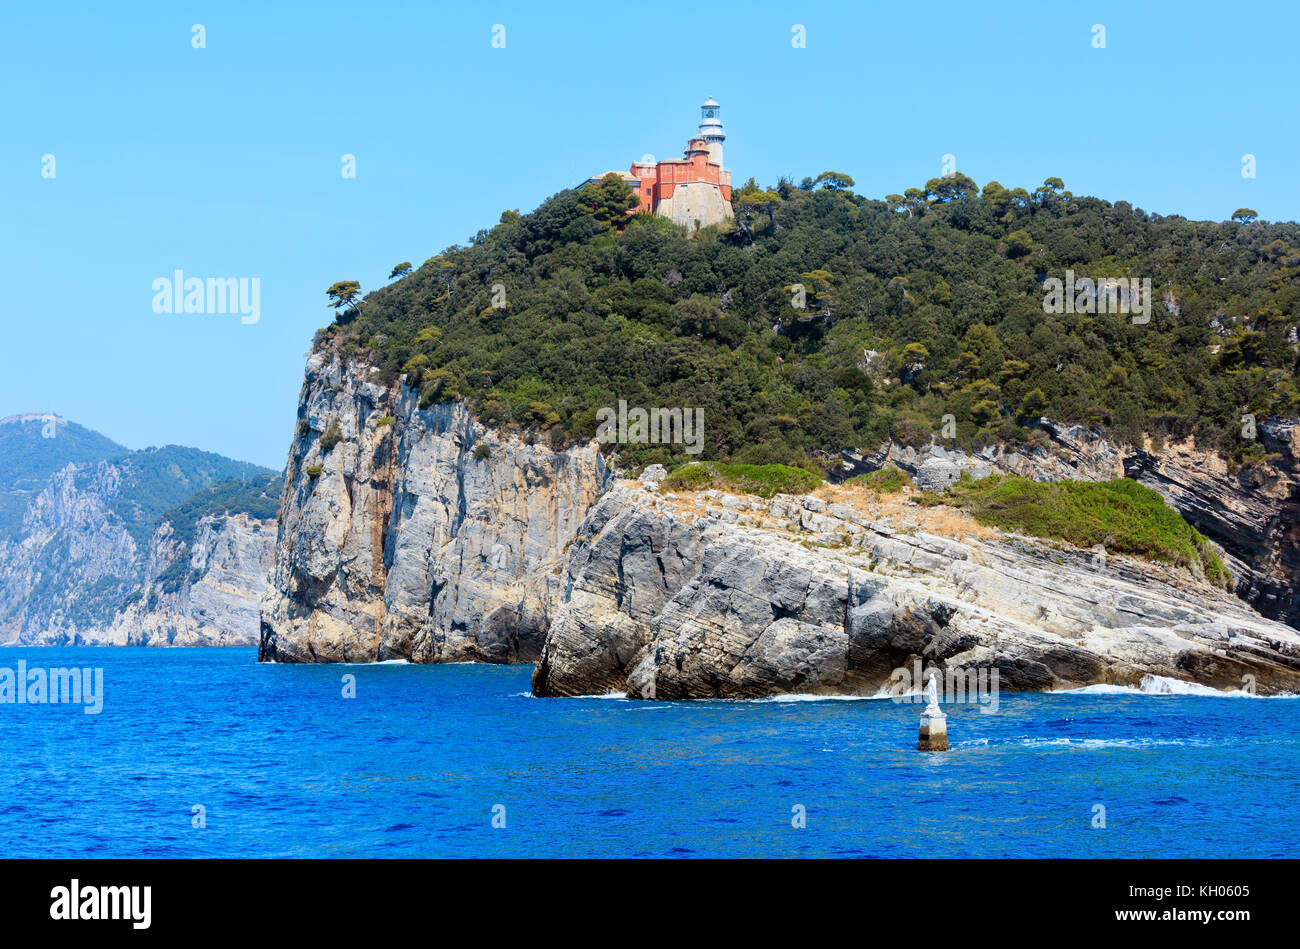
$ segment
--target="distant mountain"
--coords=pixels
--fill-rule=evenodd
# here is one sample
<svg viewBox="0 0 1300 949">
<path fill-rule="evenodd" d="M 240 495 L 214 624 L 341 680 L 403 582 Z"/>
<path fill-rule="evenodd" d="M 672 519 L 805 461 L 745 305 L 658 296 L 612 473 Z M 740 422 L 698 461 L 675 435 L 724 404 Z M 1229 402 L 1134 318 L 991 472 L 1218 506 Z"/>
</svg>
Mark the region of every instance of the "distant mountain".
<svg viewBox="0 0 1300 949">
<path fill-rule="evenodd" d="M 257 635 L 257 605 L 267 581 L 282 477 L 266 468 L 192 448 L 173 446 L 132 451 L 95 432 L 50 415 L 20 415 L 0 421 L 0 486 L 5 507 L 0 508 L 0 643 L 255 644 Z"/>
<path fill-rule="evenodd" d="M 43 489 L 50 476 L 70 463 L 95 462 L 125 455 L 129 452 L 127 448 L 98 433 L 53 415 L 30 413 L 0 418 L 0 538 L 11 535 L 21 523 L 22 516 L 33 497 Z"/>
</svg>

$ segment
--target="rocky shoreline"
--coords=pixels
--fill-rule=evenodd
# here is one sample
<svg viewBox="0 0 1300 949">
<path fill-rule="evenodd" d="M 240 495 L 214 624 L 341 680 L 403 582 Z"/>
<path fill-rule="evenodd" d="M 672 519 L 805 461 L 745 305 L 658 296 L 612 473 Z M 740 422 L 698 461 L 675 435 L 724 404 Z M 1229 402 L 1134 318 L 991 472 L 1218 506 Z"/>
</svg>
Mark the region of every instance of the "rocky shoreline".
<svg viewBox="0 0 1300 949">
<path fill-rule="evenodd" d="M 1222 547 L 1242 599 L 1217 589 L 1185 569 L 1008 534 L 980 526 L 963 513 L 828 485 L 806 497 L 663 493 L 654 474 L 639 482 L 617 481 L 594 444 L 559 450 L 484 426 L 458 402 L 419 407 L 417 393 L 402 383 L 377 385 L 370 367 L 318 352 L 309 359 L 288 465 L 270 588 L 262 601 L 259 659 L 280 662 L 445 661 L 535 662 L 533 691 L 548 696 L 625 692 L 633 698 L 752 697 L 783 693 L 864 694 L 878 692 L 893 670 L 920 658 L 932 666 L 995 667 L 1008 691 L 1136 683 L 1147 674 L 1266 694 L 1300 691 L 1300 633 L 1251 609 L 1246 600 L 1293 619 L 1292 558 L 1295 428 L 1267 436 L 1290 447 L 1276 454 L 1266 491 L 1233 490 L 1227 470 L 1188 474 L 1211 461 L 1179 445 L 1154 453 L 1121 449 L 1090 430 L 1053 427 L 1051 449 L 988 450 L 975 454 L 887 445 L 871 457 L 845 455 L 850 472 L 895 464 L 929 488 L 960 475 L 1010 471 L 1043 480 L 1135 477 L 1155 487 Z"/>
<path fill-rule="evenodd" d="M 622 481 L 596 505 L 570 555 L 566 575 L 567 600 L 558 610 L 532 681 L 537 695 L 578 695 L 617 691 L 634 698 L 749 698 L 787 693 L 872 695 L 890 687 L 892 671 L 922 662 L 935 668 L 996 669 L 1007 691 L 1049 690 L 1104 684 L 1136 686 L 1147 675 L 1190 680 L 1222 689 L 1254 688 L 1261 694 L 1300 691 L 1300 632 L 1264 619 L 1231 596 L 1182 569 L 1114 555 L 1102 558 L 1065 545 L 991 531 L 956 513 L 826 489 L 829 498 L 776 496 L 772 501 L 710 492 L 662 497 L 646 485 Z"/>
</svg>

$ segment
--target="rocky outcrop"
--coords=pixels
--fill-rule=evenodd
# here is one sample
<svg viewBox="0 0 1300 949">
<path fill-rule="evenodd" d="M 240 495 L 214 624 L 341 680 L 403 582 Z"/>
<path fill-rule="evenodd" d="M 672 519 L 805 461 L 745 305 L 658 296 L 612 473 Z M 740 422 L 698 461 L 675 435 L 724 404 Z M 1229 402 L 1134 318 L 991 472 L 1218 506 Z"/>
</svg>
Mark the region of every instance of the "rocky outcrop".
<svg viewBox="0 0 1300 949">
<path fill-rule="evenodd" d="M 368 661 L 400 658 L 418 662 L 480 661 L 514 662 L 535 660 L 548 629 L 565 549 L 587 512 L 608 484 L 609 476 L 595 444 L 559 451 L 484 427 L 459 403 L 439 403 L 421 410 L 417 391 L 399 381 L 388 387 L 372 381 L 374 370 L 317 353 L 309 358 L 299 410 L 299 427 L 289 455 L 272 586 L 263 602 L 260 659 L 272 661 Z"/>
<path fill-rule="evenodd" d="M 997 668 L 1005 690 L 1040 690 L 1103 683 L 1137 685 L 1146 674 L 1188 680 L 1223 688 L 1255 688 L 1262 693 L 1300 691 L 1300 633 L 1257 616 L 1237 599 L 1177 569 L 1130 558 L 1099 556 L 1053 543 L 997 534 L 947 511 L 947 536 L 929 532 L 921 519 L 901 530 L 897 515 L 820 499 L 779 496 L 771 502 L 706 493 L 690 498 L 662 496 L 642 485 L 621 481 L 590 513 L 566 559 L 564 590 L 533 678 L 534 693 L 549 696 L 620 692 L 643 698 L 754 697 L 783 693 L 872 694 L 890 685 L 892 671 L 922 661 L 942 669 Z"/>
<path fill-rule="evenodd" d="M 1111 442 L 1102 431 L 1078 426 L 1060 426 L 1043 419 L 1041 441 L 1032 445 L 992 445 L 970 452 L 936 443 L 916 448 L 890 440 L 868 455 L 848 450 L 842 453 L 846 477 L 893 466 L 907 473 L 925 489 L 938 489 L 964 472 L 976 480 L 1000 471 L 1039 481 L 1077 480 L 1102 481 L 1124 477 L 1124 459 L 1131 450 Z"/>
<path fill-rule="evenodd" d="M 1132 452 L 1124 461 L 1125 474 L 1156 490 L 1197 529 L 1224 549 L 1226 566 L 1233 572 L 1237 594 L 1262 614 L 1300 628 L 1300 424 L 1293 421 L 1264 423 L 1257 432 L 1266 454 L 1264 463 L 1231 470 L 1219 455 L 1198 450 L 1190 442 Z"/>
<path fill-rule="evenodd" d="M 1000 470 L 1043 482 L 1067 479 L 1099 481 L 1128 476 L 1155 490 L 1196 529 L 1222 547 L 1225 563 L 1233 574 L 1237 595 L 1265 616 L 1300 628 L 1300 423 L 1277 420 L 1260 424 L 1257 433 L 1266 460 L 1253 466 L 1231 469 L 1217 453 L 1198 449 L 1190 442 L 1133 447 L 1114 444 L 1101 430 L 1053 424 L 1043 420 L 1044 443 L 1033 446 L 989 446 L 971 453 L 937 444 L 917 448 L 890 442 L 871 454 L 844 452 L 846 476 L 893 465 L 908 473 L 922 489 L 940 490 L 964 472 L 978 479 Z"/>
</svg>

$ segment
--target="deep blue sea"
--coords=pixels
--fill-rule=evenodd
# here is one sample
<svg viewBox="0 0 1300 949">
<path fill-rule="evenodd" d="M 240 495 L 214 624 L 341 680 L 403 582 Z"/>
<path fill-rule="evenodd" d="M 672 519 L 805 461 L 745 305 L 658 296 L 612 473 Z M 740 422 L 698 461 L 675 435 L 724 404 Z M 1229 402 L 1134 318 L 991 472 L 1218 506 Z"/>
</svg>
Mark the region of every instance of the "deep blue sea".
<svg viewBox="0 0 1300 949">
<path fill-rule="evenodd" d="M 615 699 L 538 699 L 528 696 L 530 666 L 368 664 L 343 666 L 258 665 L 254 649 L 23 649 L 0 649 L 0 667 L 99 666 L 105 671 L 104 710 L 88 716 L 79 705 L 0 705 L 0 844 L 8 857 L 423 857 L 430 856 L 877 857 L 1300 856 L 1300 700 L 1124 693 L 1002 694 L 996 715 L 970 705 L 947 705 L 952 750 L 942 755 L 915 751 L 919 707 L 885 700 L 830 700 L 650 702 Z M 356 676 L 356 698 L 342 698 L 346 674 Z"/>
</svg>

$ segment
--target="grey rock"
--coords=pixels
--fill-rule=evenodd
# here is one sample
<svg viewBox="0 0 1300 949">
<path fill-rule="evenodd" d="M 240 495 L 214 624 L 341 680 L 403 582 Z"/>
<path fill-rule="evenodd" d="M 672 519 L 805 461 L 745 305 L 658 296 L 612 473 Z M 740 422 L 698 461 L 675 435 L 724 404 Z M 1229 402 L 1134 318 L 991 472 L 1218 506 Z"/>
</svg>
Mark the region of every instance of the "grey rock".
<svg viewBox="0 0 1300 949">
<path fill-rule="evenodd" d="M 638 480 L 644 486 L 649 490 L 653 491 L 657 491 L 660 484 L 667 476 L 667 471 L 662 465 L 656 464 L 651 464 L 643 470 Z"/>
<path fill-rule="evenodd" d="M 1041 690 L 1101 683 L 1137 685 L 1147 675 L 1197 681 L 1221 688 L 1241 688 L 1243 675 L 1253 675 L 1260 693 L 1300 690 L 1300 633 L 1254 614 L 1234 597 L 1174 568 L 1113 555 L 1100 568 L 1090 554 L 1024 538 L 960 542 L 921 533 L 914 537 L 870 525 L 853 547 L 808 547 L 781 535 L 705 519 L 690 527 L 670 512 L 655 512 L 623 486 L 616 486 L 594 507 L 565 563 L 564 596 L 557 606 L 532 682 L 537 695 L 579 695 L 613 691 L 652 698 L 751 697 L 784 693 L 873 694 L 888 685 L 891 672 L 924 656 L 928 665 L 996 667 L 1005 690 Z"/>
<path fill-rule="evenodd" d="M 442 403 L 420 410 L 418 393 L 401 381 L 386 389 L 368 382 L 369 367 L 315 355 L 309 359 L 299 415 L 308 425 L 291 447 L 272 584 L 262 604 L 260 658 L 271 661 L 369 661 L 401 658 L 417 662 L 475 661 L 504 662 L 532 661 L 539 652 L 556 596 L 562 557 L 588 510 L 611 478 L 594 442 L 562 452 L 495 432 L 475 421 L 461 403 Z M 323 453 L 320 436 L 337 420 L 344 439 Z M 478 445 L 489 446 L 486 458 L 475 454 Z M 396 424 L 377 425 L 386 416 Z"/>
</svg>

